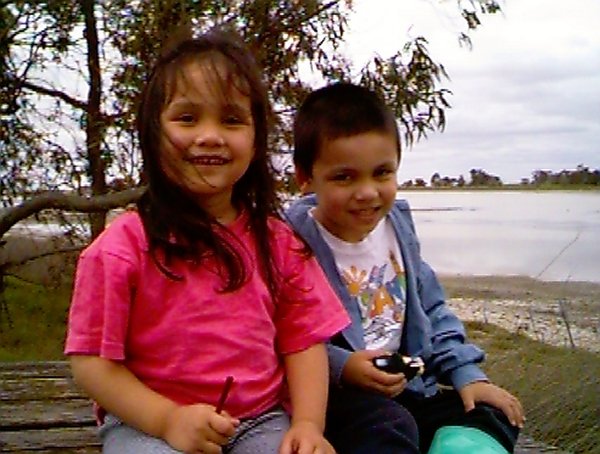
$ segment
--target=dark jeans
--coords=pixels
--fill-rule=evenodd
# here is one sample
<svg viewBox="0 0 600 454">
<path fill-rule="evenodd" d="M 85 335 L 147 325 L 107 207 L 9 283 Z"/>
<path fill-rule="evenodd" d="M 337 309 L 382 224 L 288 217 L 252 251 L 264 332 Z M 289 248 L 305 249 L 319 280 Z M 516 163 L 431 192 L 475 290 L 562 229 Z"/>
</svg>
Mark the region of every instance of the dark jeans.
<svg viewBox="0 0 600 454">
<path fill-rule="evenodd" d="M 326 423 L 325 436 L 335 448 L 338 454 L 419 454 L 418 443 L 418 433 L 415 420 L 405 408 L 394 401 L 382 395 L 368 392 L 358 388 L 331 386 L 329 392 L 329 400 Z"/>
<path fill-rule="evenodd" d="M 518 427 L 512 426 L 502 411 L 494 407 L 484 404 L 477 404 L 473 410 L 465 413 L 462 401 L 458 392 L 452 389 L 439 390 L 436 395 L 428 398 L 417 397 L 409 392 L 404 392 L 395 399 L 409 410 L 416 420 L 418 425 L 421 451 L 427 453 L 435 433 L 440 427 L 448 425 L 466 426 L 476 428 L 494 437 L 508 452 L 513 452 L 519 432 Z"/>
<path fill-rule="evenodd" d="M 465 414 L 462 400 L 455 390 L 444 390 L 429 398 L 419 398 L 408 392 L 404 392 L 394 400 L 378 394 L 368 392 L 357 388 L 331 386 L 330 390 L 325 435 L 339 454 L 391 454 L 427 452 L 437 429 L 446 425 L 457 425 L 477 428 L 496 438 L 509 452 L 513 452 L 518 434 L 518 428 L 512 426 L 501 411 L 490 406 L 478 404 L 471 412 Z"/>
</svg>

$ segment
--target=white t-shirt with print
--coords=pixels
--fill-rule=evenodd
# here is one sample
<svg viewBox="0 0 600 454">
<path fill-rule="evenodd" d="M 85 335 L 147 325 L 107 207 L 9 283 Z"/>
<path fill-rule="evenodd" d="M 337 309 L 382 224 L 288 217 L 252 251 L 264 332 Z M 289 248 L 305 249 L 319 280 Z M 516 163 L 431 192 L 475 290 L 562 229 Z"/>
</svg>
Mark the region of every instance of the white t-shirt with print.
<svg viewBox="0 0 600 454">
<path fill-rule="evenodd" d="M 333 235 L 315 219 L 316 224 L 332 251 L 339 271 L 351 296 L 355 301 L 360 310 L 367 349 L 383 349 L 391 352 L 398 351 L 405 310 L 406 284 L 402 258 L 391 221 L 384 218 L 366 238 L 357 243 L 348 243 Z"/>
</svg>

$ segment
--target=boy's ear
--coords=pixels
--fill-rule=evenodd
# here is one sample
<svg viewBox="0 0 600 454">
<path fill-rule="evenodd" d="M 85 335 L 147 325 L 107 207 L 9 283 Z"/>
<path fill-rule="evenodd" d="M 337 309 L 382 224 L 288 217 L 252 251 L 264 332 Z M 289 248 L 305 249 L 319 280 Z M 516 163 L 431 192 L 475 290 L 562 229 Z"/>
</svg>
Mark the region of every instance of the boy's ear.
<svg viewBox="0 0 600 454">
<path fill-rule="evenodd" d="M 295 167 L 295 179 L 298 186 L 302 194 L 306 194 L 306 193 L 310 192 L 310 188 L 311 178 L 305 174 L 302 170 L 297 167 Z"/>
</svg>

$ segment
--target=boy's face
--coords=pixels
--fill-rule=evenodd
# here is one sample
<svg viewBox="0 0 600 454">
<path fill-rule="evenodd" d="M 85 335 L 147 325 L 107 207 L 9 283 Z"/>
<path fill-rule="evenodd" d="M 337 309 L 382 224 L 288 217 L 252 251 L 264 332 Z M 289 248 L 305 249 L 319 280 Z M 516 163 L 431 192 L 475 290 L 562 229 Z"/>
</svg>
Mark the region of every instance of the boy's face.
<svg viewBox="0 0 600 454">
<path fill-rule="evenodd" d="M 396 197 L 397 187 L 396 174 L 398 166 L 398 156 L 395 138 L 392 134 L 377 132 L 369 132 L 362 134 L 340 138 L 325 142 L 322 146 L 312 168 L 312 176 L 298 175 L 300 186 L 313 192 L 317 195 L 318 204 L 313 213 L 316 219 L 330 232 L 346 242 L 359 242 L 367 236 L 390 210 Z"/>
</svg>

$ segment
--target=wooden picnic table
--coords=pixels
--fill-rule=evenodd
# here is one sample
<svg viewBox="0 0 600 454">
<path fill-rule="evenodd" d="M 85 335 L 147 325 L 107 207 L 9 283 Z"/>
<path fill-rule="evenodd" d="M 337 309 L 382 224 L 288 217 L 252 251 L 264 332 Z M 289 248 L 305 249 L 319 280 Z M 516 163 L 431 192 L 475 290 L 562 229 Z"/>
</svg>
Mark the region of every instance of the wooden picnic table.
<svg viewBox="0 0 600 454">
<path fill-rule="evenodd" d="M 0 363 L 0 453 L 97 453 L 101 452 L 91 401 L 85 397 L 72 380 L 68 363 L 63 361 L 54 362 L 14 362 Z"/>
<path fill-rule="evenodd" d="M 63 361 L 51 362 L 12 362 L 0 363 L 0 453 L 11 453 L 64 454 L 73 453 L 84 454 L 101 452 L 101 445 L 99 440 L 91 402 L 76 385 L 72 378 L 68 363 Z M 559 454 L 559 450 L 537 442 L 522 434 L 515 449 L 515 454 L 552 453 Z"/>
</svg>

